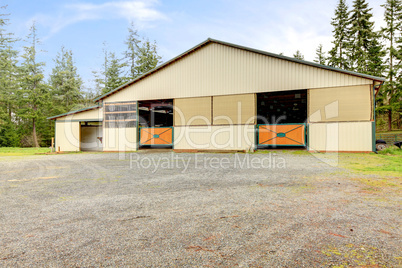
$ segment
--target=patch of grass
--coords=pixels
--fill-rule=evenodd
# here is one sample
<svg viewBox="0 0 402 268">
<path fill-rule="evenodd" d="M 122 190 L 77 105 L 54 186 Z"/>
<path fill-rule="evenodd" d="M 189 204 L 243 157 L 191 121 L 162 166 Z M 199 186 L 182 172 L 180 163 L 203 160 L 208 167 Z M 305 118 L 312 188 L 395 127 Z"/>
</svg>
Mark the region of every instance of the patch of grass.
<svg viewBox="0 0 402 268">
<path fill-rule="evenodd" d="M 402 156 L 402 149 L 397 148 L 399 147 L 393 146 L 391 147 L 389 147 L 381 151 L 378 151 L 378 154 L 385 155 L 398 155 Z"/>
<path fill-rule="evenodd" d="M 329 265 L 332 267 L 337 267 L 341 268 L 348 267 L 387 267 L 378 263 L 382 260 L 382 252 L 377 248 L 372 246 L 364 245 L 360 245 L 348 244 L 339 248 L 333 246 L 329 246 L 320 252 L 327 256 L 330 261 L 324 264 Z"/>
<path fill-rule="evenodd" d="M 390 131 L 380 131 L 375 134 L 402 134 L 402 130 L 394 130 Z"/>
<path fill-rule="evenodd" d="M 357 180 L 367 185 L 370 188 L 366 188 L 371 190 L 372 189 L 375 191 L 377 191 L 385 187 L 402 187 L 397 184 L 386 179 L 377 179 L 369 178 L 371 179 L 365 178 L 359 178 Z"/>
<path fill-rule="evenodd" d="M 48 148 L 27 148 L 9 147 L 0 147 L 0 156 L 17 156 L 34 155 L 40 153 L 46 153 L 50 152 L 50 149 Z"/>
<path fill-rule="evenodd" d="M 402 156 L 398 155 L 371 154 L 340 154 L 339 162 L 341 167 L 354 170 L 364 174 L 373 174 L 381 176 L 396 177 L 402 177 Z"/>
</svg>

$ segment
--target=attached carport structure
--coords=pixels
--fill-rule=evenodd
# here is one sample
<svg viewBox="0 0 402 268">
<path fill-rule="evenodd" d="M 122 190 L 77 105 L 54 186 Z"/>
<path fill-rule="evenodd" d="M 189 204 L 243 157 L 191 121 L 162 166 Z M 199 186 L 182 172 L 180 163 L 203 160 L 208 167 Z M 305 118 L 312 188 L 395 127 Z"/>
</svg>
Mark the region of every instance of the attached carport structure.
<svg viewBox="0 0 402 268">
<path fill-rule="evenodd" d="M 134 151 L 143 146 L 142 142 L 146 140 L 152 148 L 167 144 L 177 151 L 223 150 L 241 151 L 282 146 L 297 146 L 318 151 L 360 151 L 367 152 L 375 149 L 375 119 L 374 112 L 375 94 L 385 79 L 330 67 L 215 40 L 209 39 L 132 81 L 110 92 L 95 99 L 98 106 L 64 115 L 52 117 L 56 122 L 56 145 L 64 151 L 81 149 L 75 122 L 82 120 L 96 120 L 102 123 L 102 151 Z M 154 115 L 154 122 L 140 115 L 146 111 L 146 107 L 159 107 L 160 111 L 147 110 L 147 112 Z M 147 139 L 141 139 L 140 134 L 143 127 L 147 128 Z M 160 127 L 172 130 L 161 133 Z M 167 109 L 169 101 L 174 105 Z M 67 117 L 78 121 L 66 120 Z M 170 133 L 171 140 L 165 133 Z"/>
</svg>

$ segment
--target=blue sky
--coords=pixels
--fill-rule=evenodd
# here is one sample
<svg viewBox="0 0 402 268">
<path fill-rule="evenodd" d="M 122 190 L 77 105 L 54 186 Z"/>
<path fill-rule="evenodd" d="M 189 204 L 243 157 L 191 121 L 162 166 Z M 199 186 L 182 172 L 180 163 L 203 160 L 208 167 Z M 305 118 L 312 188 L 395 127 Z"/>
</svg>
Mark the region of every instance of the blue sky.
<svg viewBox="0 0 402 268">
<path fill-rule="evenodd" d="M 132 20 L 141 34 L 157 42 L 163 61 L 167 61 L 210 37 L 216 39 L 271 52 L 291 56 L 298 49 L 305 55 L 305 59 L 310 61 L 314 60 L 316 47 L 322 42 L 325 52 L 331 48 L 332 30 L 330 23 L 338 0 L 205 0 L 201 1 L 179 0 L 133 0 L 117 1 L 83 0 L 0 0 L 0 6 L 7 5 L 6 13 L 10 13 L 10 24 L 8 29 L 23 39 L 27 35 L 32 22 L 36 21 L 39 37 L 42 42 L 40 49 L 44 51 L 39 54 L 40 60 L 47 62 L 45 70 L 48 75 L 54 65 L 53 60 L 61 46 L 72 50 L 78 70 L 87 87 L 91 87 L 92 71 L 99 69 L 102 62 L 102 48 L 105 41 L 108 50 L 121 56 L 125 48 L 124 42 L 128 33 L 127 28 Z M 386 1 L 370 0 L 369 4 L 373 9 L 377 29 L 383 24 L 383 8 L 379 6 Z M 352 1 L 348 0 L 348 5 L 352 6 Z"/>
</svg>

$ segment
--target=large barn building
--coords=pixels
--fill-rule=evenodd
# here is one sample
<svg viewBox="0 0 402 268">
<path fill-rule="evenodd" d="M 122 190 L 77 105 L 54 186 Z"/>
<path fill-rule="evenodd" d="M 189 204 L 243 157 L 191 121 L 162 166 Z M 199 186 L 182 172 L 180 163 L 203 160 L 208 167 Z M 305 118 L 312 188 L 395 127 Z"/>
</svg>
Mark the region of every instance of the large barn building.
<svg viewBox="0 0 402 268">
<path fill-rule="evenodd" d="M 67 151 L 93 150 L 100 151 L 133 151 L 143 148 L 171 148 L 177 151 L 196 151 L 211 150 L 248 151 L 262 148 L 283 147 L 300 147 L 313 151 L 344 151 L 367 152 L 375 150 L 375 96 L 384 80 L 383 78 L 347 71 L 236 45 L 212 39 L 208 39 L 200 44 L 134 80 L 96 99 L 96 106 L 51 117 L 56 123 L 55 143 L 56 150 Z"/>
</svg>

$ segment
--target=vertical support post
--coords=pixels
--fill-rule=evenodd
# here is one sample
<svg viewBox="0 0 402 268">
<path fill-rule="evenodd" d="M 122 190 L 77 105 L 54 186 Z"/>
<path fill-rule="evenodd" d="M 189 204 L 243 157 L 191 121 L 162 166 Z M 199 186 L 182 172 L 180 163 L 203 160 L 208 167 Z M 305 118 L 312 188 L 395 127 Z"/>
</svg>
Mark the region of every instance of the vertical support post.
<svg viewBox="0 0 402 268">
<path fill-rule="evenodd" d="M 376 119 L 375 108 L 376 104 L 375 99 L 375 85 L 373 85 L 373 114 L 372 131 L 372 151 L 375 152 L 376 152 Z"/>
</svg>

